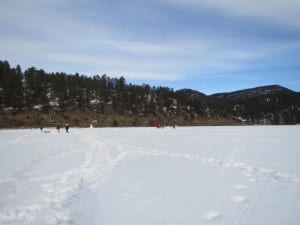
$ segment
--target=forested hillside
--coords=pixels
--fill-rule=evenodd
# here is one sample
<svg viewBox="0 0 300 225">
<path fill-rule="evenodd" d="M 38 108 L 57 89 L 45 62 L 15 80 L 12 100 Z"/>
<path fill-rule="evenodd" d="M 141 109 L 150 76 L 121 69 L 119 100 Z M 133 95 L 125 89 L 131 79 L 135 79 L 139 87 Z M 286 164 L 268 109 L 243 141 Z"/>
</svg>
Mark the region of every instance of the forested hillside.
<svg viewBox="0 0 300 225">
<path fill-rule="evenodd" d="M 28 127 L 46 125 L 52 125 L 60 123 L 69 123 L 75 126 L 87 126 L 91 123 L 95 126 L 152 126 L 158 123 L 169 125 L 177 124 L 182 125 L 200 125 L 254 123 L 274 124 L 299 123 L 300 119 L 300 94 L 277 85 L 244 90 L 236 92 L 217 94 L 208 96 L 196 90 L 184 89 L 175 91 L 168 87 L 152 87 L 147 84 L 141 85 L 128 84 L 124 77 L 116 78 L 111 78 L 105 75 L 97 75 L 90 77 L 78 74 L 68 74 L 59 72 L 51 73 L 32 67 L 23 71 L 19 65 L 13 67 L 6 61 L 0 61 L 0 127 Z"/>
</svg>

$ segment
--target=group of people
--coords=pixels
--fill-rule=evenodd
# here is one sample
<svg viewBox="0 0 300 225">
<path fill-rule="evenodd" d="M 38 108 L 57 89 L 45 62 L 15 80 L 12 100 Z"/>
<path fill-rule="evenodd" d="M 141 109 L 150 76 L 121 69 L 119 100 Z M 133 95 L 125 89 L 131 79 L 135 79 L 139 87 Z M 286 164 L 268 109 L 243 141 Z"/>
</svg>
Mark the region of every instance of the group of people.
<svg viewBox="0 0 300 225">
<path fill-rule="evenodd" d="M 69 128 L 70 128 L 68 124 L 67 125 L 66 123 L 65 128 L 66 133 L 69 133 Z M 56 129 L 58 133 L 60 132 L 60 128 L 61 128 L 59 124 L 57 126 L 56 124 Z M 44 127 L 42 126 L 40 126 L 40 131 L 43 132 Z M 48 133 L 51 131 L 44 131 L 44 133 Z"/>
<path fill-rule="evenodd" d="M 65 126 L 66 133 L 69 133 L 69 126 L 67 123 Z M 59 133 L 60 131 L 60 125 L 57 125 L 56 128 Z"/>
</svg>

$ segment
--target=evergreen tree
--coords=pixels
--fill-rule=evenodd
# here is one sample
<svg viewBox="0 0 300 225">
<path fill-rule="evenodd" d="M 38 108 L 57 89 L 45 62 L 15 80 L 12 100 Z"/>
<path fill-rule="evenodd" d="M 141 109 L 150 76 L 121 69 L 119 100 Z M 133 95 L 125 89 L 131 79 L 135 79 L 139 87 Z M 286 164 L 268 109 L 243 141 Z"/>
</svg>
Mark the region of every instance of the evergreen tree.
<svg viewBox="0 0 300 225">
<path fill-rule="evenodd" d="M 8 62 L 4 61 L 5 62 L 0 62 L 0 91 L 1 95 L 0 101 L 2 106 L 11 107 L 15 109 L 19 109 L 22 107 L 23 103 L 23 94 L 22 77 L 23 79 L 21 68 L 19 65 L 15 68 L 11 68 Z"/>
</svg>

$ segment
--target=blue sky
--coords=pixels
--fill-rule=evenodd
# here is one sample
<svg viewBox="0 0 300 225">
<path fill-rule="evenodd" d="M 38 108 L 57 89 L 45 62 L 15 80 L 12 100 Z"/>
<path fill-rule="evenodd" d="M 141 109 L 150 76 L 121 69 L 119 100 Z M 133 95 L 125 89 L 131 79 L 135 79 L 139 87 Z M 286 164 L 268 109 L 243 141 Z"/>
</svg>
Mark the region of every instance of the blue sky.
<svg viewBox="0 0 300 225">
<path fill-rule="evenodd" d="M 124 76 L 128 82 L 138 84 L 147 83 L 151 85 L 168 86 L 175 89 L 190 88 L 209 94 L 271 84 L 280 84 L 296 91 L 300 91 L 300 0 L 294 0 L 205 0 L 60 0 L 0 0 L 0 59 L 9 61 L 13 67 L 19 63 L 23 69 L 33 66 L 44 69 L 48 72 L 80 73 L 87 75 L 106 74 L 112 77 Z"/>
</svg>

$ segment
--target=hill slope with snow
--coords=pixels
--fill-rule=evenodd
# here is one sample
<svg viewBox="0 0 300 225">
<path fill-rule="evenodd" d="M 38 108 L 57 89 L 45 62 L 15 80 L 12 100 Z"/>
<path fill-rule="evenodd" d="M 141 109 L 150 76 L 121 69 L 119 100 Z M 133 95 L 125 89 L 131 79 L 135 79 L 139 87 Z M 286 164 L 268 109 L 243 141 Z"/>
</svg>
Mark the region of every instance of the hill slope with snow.
<svg viewBox="0 0 300 225">
<path fill-rule="evenodd" d="M 287 88 L 283 87 L 279 85 L 267 85 L 269 86 L 264 86 L 252 88 L 225 93 L 217 93 L 209 96 L 212 98 L 220 99 L 220 100 L 241 101 L 246 100 L 251 98 L 260 97 L 270 96 L 279 95 L 284 95 L 299 96 L 299 93 L 293 91 Z"/>
</svg>

